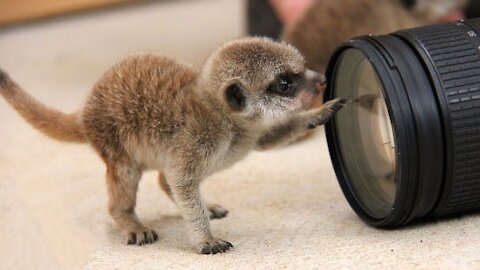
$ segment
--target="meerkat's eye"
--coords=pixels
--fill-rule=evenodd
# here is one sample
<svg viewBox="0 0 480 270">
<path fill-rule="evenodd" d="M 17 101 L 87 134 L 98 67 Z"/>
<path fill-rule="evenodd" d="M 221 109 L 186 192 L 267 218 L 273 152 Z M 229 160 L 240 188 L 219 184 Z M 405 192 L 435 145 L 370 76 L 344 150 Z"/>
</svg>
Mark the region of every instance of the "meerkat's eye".
<svg viewBox="0 0 480 270">
<path fill-rule="evenodd" d="M 278 78 L 278 90 L 280 90 L 280 92 L 284 92 L 288 91 L 291 86 L 292 86 L 293 82 L 293 80 L 289 77 L 285 75 L 283 75 Z"/>
<path fill-rule="evenodd" d="M 278 94 L 284 96 L 289 96 L 294 94 L 296 87 L 295 88 L 296 84 L 295 76 L 294 75 L 290 75 L 282 74 L 284 75 L 279 75 L 273 83 L 268 87 L 267 91 L 271 93 Z"/>
</svg>

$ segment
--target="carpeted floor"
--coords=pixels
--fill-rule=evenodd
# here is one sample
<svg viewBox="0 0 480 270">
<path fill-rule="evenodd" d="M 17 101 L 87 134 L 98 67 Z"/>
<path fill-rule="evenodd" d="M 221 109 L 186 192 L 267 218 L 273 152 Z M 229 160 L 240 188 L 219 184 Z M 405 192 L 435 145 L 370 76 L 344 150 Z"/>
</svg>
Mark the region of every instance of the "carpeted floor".
<svg viewBox="0 0 480 270">
<path fill-rule="evenodd" d="M 4 101 L 0 98 L 0 221 L 0 269 L 183 269 L 282 269 L 480 269 L 480 216 L 475 215 L 457 219 L 429 223 L 394 231 L 378 230 L 367 226 L 357 218 L 346 202 L 337 184 L 328 155 L 323 131 L 319 130 L 313 139 L 290 147 L 265 153 L 254 153 L 231 169 L 212 176 L 203 185 L 204 196 L 230 210 L 229 217 L 211 222 L 213 234 L 231 242 L 236 246 L 231 252 L 212 256 L 197 255 L 190 249 L 184 223 L 175 206 L 157 186 L 155 173 L 147 173 L 141 183 L 138 199 L 137 210 L 141 219 L 158 231 L 162 239 L 152 245 L 140 247 L 125 245 L 119 232 L 107 213 L 103 164 L 88 146 L 61 144 L 44 137 L 23 122 Z M 204 0 L 198 1 L 158 2 L 8 29 L 0 31 L 0 65 L 37 98 L 49 105 L 71 112 L 80 105 L 88 90 L 102 71 L 125 54 L 143 50 L 161 51 L 197 65 L 203 62 L 210 51 L 223 42 L 241 35 L 243 30 L 242 1 Z"/>
</svg>

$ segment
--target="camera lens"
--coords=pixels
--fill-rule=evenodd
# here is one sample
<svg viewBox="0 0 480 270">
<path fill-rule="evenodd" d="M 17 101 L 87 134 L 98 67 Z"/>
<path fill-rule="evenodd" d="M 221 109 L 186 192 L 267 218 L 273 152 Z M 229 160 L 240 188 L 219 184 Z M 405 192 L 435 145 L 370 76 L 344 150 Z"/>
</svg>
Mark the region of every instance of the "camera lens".
<svg viewBox="0 0 480 270">
<path fill-rule="evenodd" d="M 326 100 L 342 98 L 350 101 L 326 127 L 328 145 L 335 171 L 341 187 L 348 201 L 356 213 L 369 224 L 380 227 L 393 227 L 405 225 L 415 220 L 460 214 L 480 209 L 480 37 L 480 18 L 466 21 L 410 29 L 383 36 L 367 36 L 355 38 L 339 46 L 331 59 L 327 69 L 329 85 L 325 95 Z"/>
<path fill-rule="evenodd" d="M 379 218 L 388 215 L 395 199 L 395 144 L 389 115 L 383 95 L 383 88 L 371 64 L 360 50 L 350 49 L 344 52 L 339 60 L 338 71 L 335 75 L 336 85 L 334 91 L 335 95 L 355 102 L 341 110 L 335 120 L 336 126 L 340 131 L 337 137 L 340 154 L 343 158 L 345 168 L 354 189 L 357 193 L 360 201 L 370 215 Z"/>
</svg>

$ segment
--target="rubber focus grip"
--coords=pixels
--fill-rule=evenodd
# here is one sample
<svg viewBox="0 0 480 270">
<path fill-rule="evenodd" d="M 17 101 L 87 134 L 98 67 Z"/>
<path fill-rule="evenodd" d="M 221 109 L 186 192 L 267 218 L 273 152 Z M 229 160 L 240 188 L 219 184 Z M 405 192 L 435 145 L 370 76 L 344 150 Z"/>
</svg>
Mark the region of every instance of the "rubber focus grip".
<svg viewBox="0 0 480 270">
<path fill-rule="evenodd" d="M 477 32 L 461 22 L 442 25 L 434 28 L 419 28 L 406 31 L 422 45 L 434 64 L 439 81 L 442 86 L 447 103 L 445 108 L 450 118 L 450 125 L 443 126 L 450 129 L 453 159 L 450 187 L 445 190 L 448 194 L 442 194 L 447 197 L 444 206 L 437 212 L 437 216 L 446 216 L 451 214 L 472 211 L 480 209 L 480 48 L 480 39 Z"/>
</svg>

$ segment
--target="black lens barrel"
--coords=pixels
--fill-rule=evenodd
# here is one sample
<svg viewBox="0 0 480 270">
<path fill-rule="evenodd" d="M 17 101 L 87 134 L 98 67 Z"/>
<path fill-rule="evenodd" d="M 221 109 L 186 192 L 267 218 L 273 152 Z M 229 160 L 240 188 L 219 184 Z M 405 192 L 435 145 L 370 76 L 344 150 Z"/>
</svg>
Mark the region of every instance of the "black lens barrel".
<svg viewBox="0 0 480 270">
<path fill-rule="evenodd" d="M 432 78 L 439 82 L 439 86 L 435 87 L 438 97 L 441 101 L 440 106 L 444 116 L 443 121 L 446 150 L 446 174 L 444 178 L 444 185 L 442 195 L 434 212 L 435 216 L 446 216 L 480 209 L 480 93 L 480 39 L 478 35 L 480 19 L 476 19 L 465 22 L 452 23 L 431 27 L 426 27 L 399 32 L 398 34 L 415 45 L 429 67 Z"/>
<path fill-rule="evenodd" d="M 357 214 L 369 224 L 382 227 L 392 227 L 404 225 L 414 220 L 451 215 L 480 210 L 480 27 L 480 18 L 467 21 L 417 28 L 382 36 L 366 36 L 353 39 L 341 45 L 334 54 L 327 69 L 329 87 L 325 94 L 326 101 L 335 98 L 335 72 L 343 52 L 352 48 L 360 50 L 369 60 L 374 67 L 381 81 L 395 136 L 397 151 L 397 196 L 390 215 L 382 219 L 376 219 L 368 215 L 359 202 L 347 176 L 338 148 L 336 137 L 337 132 L 334 121 L 326 125 L 326 133 L 333 164 L 341 187 L 348 201 Z"/>
</svg>

